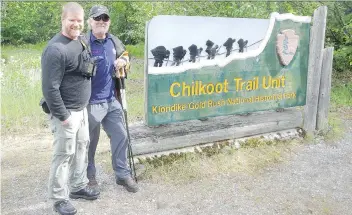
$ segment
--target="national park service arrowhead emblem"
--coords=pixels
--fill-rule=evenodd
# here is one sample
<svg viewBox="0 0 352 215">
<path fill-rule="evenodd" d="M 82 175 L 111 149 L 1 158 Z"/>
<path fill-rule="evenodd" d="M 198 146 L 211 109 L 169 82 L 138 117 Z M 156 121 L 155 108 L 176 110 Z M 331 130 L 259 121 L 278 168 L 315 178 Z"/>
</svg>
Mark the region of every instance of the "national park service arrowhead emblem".
<svg viewBox="0 0 352 215">
<path fill-rule="evenodd" d="M 285 66 L 287 66 L 292 60 L 296 52 L 298 45 L 299 40 L 299 36 L 295 34 L 295 31 L 291 29 L 287 29 L 280 32 L 282 33 L 277 35 L 276 48 L 277 53 L 279 57 L 280 63 Z"/>
</svg>

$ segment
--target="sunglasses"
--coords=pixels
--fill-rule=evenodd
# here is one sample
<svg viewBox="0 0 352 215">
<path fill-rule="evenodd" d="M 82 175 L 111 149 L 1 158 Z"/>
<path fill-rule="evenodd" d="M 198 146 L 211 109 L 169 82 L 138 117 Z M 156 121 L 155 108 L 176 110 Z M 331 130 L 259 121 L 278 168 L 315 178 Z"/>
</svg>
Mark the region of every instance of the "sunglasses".
<svg viewBox="0 0 352 215">
<path fill-rule="evenodd" d="M 108 15 L 104 14 L 101 15 L 97 17 L 93 17 L 94 20 L 97 21 L 103 20 L 103 22 L 108 22 L 110 18 L 109 17 Z"/>
</svg>

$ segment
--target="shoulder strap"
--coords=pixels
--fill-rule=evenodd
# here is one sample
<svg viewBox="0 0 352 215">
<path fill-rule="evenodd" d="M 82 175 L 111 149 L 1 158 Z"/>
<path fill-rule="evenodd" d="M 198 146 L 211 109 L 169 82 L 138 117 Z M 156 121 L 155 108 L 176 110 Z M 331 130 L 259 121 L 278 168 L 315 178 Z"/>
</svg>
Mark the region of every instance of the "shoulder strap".
<svg viewBox="0 0 352 215">
<path fill-rule="evenodd" d="M 123 43 L 115 36 L 110 34 L 111 36 L 111 41 L 113 42 L 116 52 L 116 59 L 120 57 L 126 50 L 126 49 Z"/>
<path fill-rule="evenodd" d="M 86 37 L 84 36 L 86 35 L 80 35 L 78 38 L 78 39 L 83 47 L 85 51 L 86 49 L 91 57 L 91 53 L 90 44 L 89 46 L 88 41 Z"/>
</svg>

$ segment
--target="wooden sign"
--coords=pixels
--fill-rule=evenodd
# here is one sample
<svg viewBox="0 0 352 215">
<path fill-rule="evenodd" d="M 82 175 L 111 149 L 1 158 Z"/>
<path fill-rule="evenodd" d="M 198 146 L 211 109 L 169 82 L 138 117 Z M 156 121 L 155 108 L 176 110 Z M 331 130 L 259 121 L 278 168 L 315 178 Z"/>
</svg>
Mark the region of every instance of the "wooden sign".
<svg viewBox="0 0 352 215">
<path fill-rule="evenodd" d="M 146 95 L 145 120 L 147 125 L 156 125 L 195 119 L 203 119 L 208 117 L 246 113 L 305 105 L 306 100 L 307 78 L 309 50 L 309 35 L 311 18 L 284 14 L 272 13 L 270 20 L 209 17 L 159 16 L 153 18 L 148 25 L 146 35 L 146 44 L 147 57 L 145 89 Z"/>
</svg>

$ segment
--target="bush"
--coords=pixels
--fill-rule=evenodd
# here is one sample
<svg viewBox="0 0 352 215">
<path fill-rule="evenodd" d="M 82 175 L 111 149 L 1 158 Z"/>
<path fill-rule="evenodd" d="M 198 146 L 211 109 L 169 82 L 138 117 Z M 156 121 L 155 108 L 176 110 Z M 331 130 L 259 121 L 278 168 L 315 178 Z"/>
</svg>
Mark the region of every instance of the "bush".
<svg viewBox="0 0 352 215">
<path fill-rule="evenodd" d="M 144 54 L 144 43 L 140 43 L 136 45 L 126 45 L 126 48 L 129 53 L 132 57 L 138 58 L 142 58 L 143 60 Z"/>
</svg>

